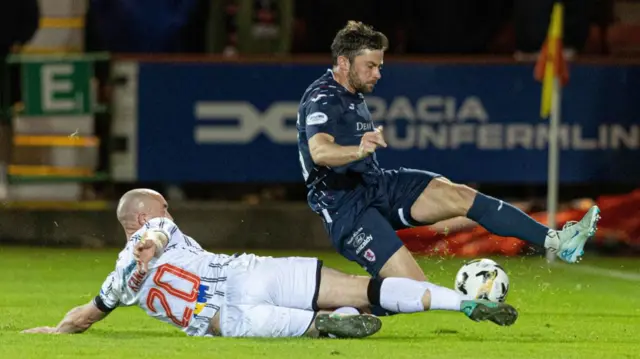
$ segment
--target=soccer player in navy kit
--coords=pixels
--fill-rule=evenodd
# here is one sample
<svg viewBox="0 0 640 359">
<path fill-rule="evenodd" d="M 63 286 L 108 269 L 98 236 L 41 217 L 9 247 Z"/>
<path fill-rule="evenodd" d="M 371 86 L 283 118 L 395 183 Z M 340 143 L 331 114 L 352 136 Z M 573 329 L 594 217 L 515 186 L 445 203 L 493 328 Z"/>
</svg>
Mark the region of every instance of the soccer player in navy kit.
<svg viewBox="0 0 640 359">
<path fill-rule="evenodd" d="M 385 35 L 362 23 L 351 21 L 336 36 L 331 46 L 334 66 L 308 87 L 301 100 L 298 113 L 298 143 L 303 173 L 308 189 L 308 202 L 313 211 L 320 215 L 334 246 L 344 257 L 359 264 L 374 277 L 404 277 L 424 281 L 425 275 L 396 234 L 397 229 L 430 224 L 460 216 L 466 216 L 496 235 L 519 238 L 554 251 L 558 257 L 567 262 L 574 263 L 582 256 L 585 242 L 595 234 L 599 213 L 598 207 L 592 207 L 581 220 L 559 231 L 549 229 L 508 203 L 481 193 L 467 186 L 454 183 L 436 173 L 411 169 L 383 170 L 376 159 L 376 150 L 387 147 L 383 137 L 383 128 L 374 126 L 363 95 L 372 92 L 376 83 L 380 80 L 384 53 L 389 44 Z"/>
</svg>

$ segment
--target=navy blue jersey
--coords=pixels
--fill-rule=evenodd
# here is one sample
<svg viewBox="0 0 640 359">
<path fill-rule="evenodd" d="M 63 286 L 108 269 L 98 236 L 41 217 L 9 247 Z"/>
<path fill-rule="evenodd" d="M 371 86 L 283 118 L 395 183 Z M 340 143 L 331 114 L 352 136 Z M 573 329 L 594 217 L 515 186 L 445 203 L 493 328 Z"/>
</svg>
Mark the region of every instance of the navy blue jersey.
<svg viewBox="0 0 640 359">
<path fill-rule="evenodd" d="M 308 87 L 303 96 L 299 105 L 297 125 L 298 135 L 298 146 L 303 175 L 309 186 L 309 205 L 316 211 L 338 206 L 345 195 L 344 191 L 318 191 L 313 184 L 316 176 L 320 173 L 334 172 L 340 174 L 351 172 L 360 173 L 367 177 L 378 176 L 381 172 L 375 153 L 360 160 L 339 167 L 329 168 L 316 165 L 313 161 L 309 149 L 308 140 L 318 133 L 325 133 L 334 137 L 336 144 L 343 146 L 359 146 L 363 133 L 374 130 L 374 124 L 362 94 L 355 94 L 348 91 L 341 85 L 334 80 L 332 70 L 328 71 Z"/>
</svg>

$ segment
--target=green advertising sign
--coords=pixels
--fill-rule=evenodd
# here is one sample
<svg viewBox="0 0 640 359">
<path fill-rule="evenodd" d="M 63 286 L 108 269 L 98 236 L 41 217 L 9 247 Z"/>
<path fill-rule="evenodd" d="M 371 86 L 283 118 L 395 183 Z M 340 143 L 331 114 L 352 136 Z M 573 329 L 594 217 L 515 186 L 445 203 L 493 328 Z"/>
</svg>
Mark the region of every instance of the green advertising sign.
<svg viewBox="0 0 640 359">
<path fill-rule="evenodd" d="M 33 61 L 22 64 L 24 115 L 29 116 L 78 115 L 87 115 L 92 113 L 92 103 L 91 80 L 93 76 L 93 62 L 80 60 L 64 61 L 50 61 L 44 60 L 41 62 Z"/>
</svg>

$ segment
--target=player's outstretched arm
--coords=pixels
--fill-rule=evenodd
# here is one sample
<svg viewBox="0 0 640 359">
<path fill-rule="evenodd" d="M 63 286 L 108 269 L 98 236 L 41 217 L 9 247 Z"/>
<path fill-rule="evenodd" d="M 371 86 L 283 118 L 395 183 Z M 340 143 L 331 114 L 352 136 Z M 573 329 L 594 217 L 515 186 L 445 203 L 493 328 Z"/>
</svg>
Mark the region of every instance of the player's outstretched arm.
<svg viewBox="0 0 640 359">
<path fill-rule="evenodd" d="M 70 334 L 81 333 L 85 331 L 95 323 L 101 320 L 107 316 L 108 312 L 101 311 L 92 300 L 92 301 L 84 305 L 76 307 L 70 310 L 62 320 L 56 327 L 39 327 L 25 330 L 21 333 L 37 333 L 60 334 Z"/>
</svg>

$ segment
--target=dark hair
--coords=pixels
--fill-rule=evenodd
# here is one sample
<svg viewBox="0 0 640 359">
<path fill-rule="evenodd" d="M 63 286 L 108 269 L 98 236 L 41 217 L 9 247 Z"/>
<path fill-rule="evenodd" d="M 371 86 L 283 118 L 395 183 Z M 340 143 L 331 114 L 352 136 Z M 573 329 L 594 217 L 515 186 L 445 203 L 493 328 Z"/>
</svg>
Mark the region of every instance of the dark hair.
<svg viewBox="0 0 640 359">
<path fill-rule="evenodd" d="M 346 56 L 351 62 L 362 50 L 380 50 L 384 51 L 389 47 L 388 39 L 383 33 L 374 30 L 371 26 L 355 21 L 348 21 L 347 25 L 336 34 L 331 46 L 333 64 L 336 65 L 339 56 Z"/>
</svg>

